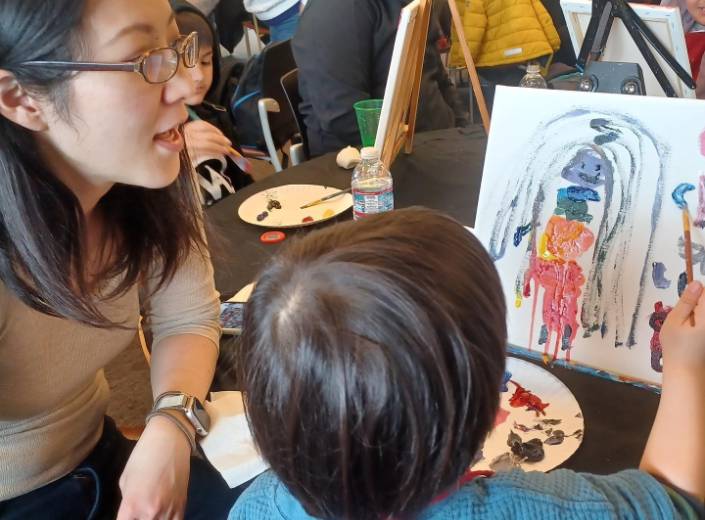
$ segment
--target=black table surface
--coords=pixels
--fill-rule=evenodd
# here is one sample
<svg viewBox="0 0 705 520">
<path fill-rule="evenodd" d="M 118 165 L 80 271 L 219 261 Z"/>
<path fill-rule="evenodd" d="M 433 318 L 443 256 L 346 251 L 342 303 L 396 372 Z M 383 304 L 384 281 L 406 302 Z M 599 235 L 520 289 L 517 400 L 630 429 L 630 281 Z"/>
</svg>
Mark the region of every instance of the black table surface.
<svg viewBox="0 0 705 520">
<path fill-rule="evenodd" d="M 637 466 L 657 409 L 658 396 L 652 392 L 623 383 L 615 382 L 569 369 L 555 366 L 547 369 L 569 387 L 582 407 L 585 425 L 585 435 L 579 450 L 561 467 L 603 474 Z M 466 225 L 474 226 L 487 138 L 480 126 L 463 129 L 453 129 L 417 134 L 412 155 L 400 155 L 391 168 L 394 181 L 395 207 L 421 205 L 444 211 Z M 322 184 L 341 189 L 349 187 L 351 172 L 337 167 L 334 154 L 328 154 L 275 174 L 244 189 L 218 203 L 206 211 L 217 288 L 225 300 L 253 280 L 261 266 L 278 250 L 281 244 L 263 244 L 258 240 L 264 229 L 245 223 L 237 217 L 237 209 L 244 200 L 261 190 L 286 184 Z M 286 230 L 287 237 L 306 232 L 319 226 Z M 349 211 L 322 225 L 352 218 Z"/>
</svg>

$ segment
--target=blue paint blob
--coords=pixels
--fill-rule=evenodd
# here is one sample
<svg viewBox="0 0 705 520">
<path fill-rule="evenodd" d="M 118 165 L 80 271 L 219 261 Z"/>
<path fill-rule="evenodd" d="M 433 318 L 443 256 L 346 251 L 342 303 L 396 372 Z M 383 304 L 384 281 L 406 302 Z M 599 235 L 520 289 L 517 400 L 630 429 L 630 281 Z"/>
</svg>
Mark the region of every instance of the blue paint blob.
<svg viewBox="0 0 705 520">
<path fill-rule="evenodd" d="M 661 289 L 668 289 L 671 284 L 670 280 L 666 279 L 665 274 L 667 269 L 665 265 L 661 262 L 652 262 L 652 279 L 654 284 L 656 288 Z"/>
<path fill-rule="evenodd" d="M 590 147 L 586 147 L 579 150 L 562 171 L 561 176 L 565 179 L 578 185 L 584 187 L 596 187 L 605 184 L 605 174 L 611 171 L 611 166 L 609 162 L 594 149 Z"/>
<path fill-rule="evenodd" d="M 561 350 L 565 351 L 569 349 L 571 347 L 570 343 L 570 339 L 572 332 L 572 327 L 567 324 L 564 326 L 564 330 L 561 343 Z"/>
<path fill-rule="evenodd" d="M 505 370 L 500 390 L 502 392 L 508 392 L 508 384 L 512 376 L 512 373 L 506 370 Z"/>
<path fill-rule="evenodd" d="M 567 197 L 571 200 L 576 201 L 600 201 L 600 197 L 598 192 L 592 189 L 587 187 L 577 186 L 570 186 L 567 188 L 561 188 L 558 192 L 565 192 Z"/>
<path fill-rule="evenodd" d="M 590 121 L 590 125 L 593 130 L 600 132 L 594 139 L 594 143 L 597 145 L 603 145 L 617 140 L 620 134 L 618 130 L 610 127 L 610 121 L 603 118 L 596 118 Z"/>
<path fill-rule="evenodd" d="M 529 233 L 532 227 L 531 223 L 527 224 L 518 226 L 513 237 L 513 243 L 515 247 L 519 246 L 523 237 Z"/>
<path fill-rule="evenodd" d="M 684 198 L 685 193 L 690 191 L 695 190 L 695 185 L 688 183 L 681 183 L 674 189 L 672 193 L 672 197 L 677 206 L 681 209 L 687 208 L 687 203 Z"/>
<path fill-rule="evenodd" d="M 685 289 L 687 285 L 687 274 L 686 272 L 682 272 L 679 276 L 677 290 L 678 288 L 678 297 L 680 298 Z"/>
<path fill-rule="evenodd" d="M 542 325 L 541 328 L 539 337 L 538 342 L 539 345 L 543 345 L 547 343 L 548 337 L 548 333 L 546 325 Z"/>
</svg>

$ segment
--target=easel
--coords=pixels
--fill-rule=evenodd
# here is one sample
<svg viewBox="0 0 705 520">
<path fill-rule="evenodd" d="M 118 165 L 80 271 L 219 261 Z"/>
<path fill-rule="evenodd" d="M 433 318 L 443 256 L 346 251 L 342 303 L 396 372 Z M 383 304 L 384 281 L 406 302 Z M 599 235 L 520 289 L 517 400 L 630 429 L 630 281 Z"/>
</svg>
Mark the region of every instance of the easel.
<svg viewBox="0 0 705 520">
<path fill-rule="evenodd" d="M 406 155 L 412 152 L 422 72 L 432 5 L 432 0 L 414 0 L 402 9 L 398 32 L 396 37 L 384 99 L 383 106 L 375 142 L 375 146 L 380 152 L 381 162 L 390 166 L 403 147 Z M 475 67 L 467 45 L 458 12 L 453 0 L 449 0 L 449 4 L 457 32 L 461 42 L 474 92 L 480 110 L 485 131 L 489 133 L 489 115 Z"/>
<path fill-rule="evenodd" d="M 599 60 L 604 51 L 611 27 L 615 17 L 621 19 L 638 49 L 659 83 L 668 97 L 678 97 L 675 91 L 645 40 L 647 40 L 689 88 L 695 89 L 695 83 L 692 78 L 675 59 L 648 27 L 634 11 L 625 0 L 592 0 L 592 13 L 579 54 L 576 67 L 583 73 L 590 62 Z"/>
<path fill-rule="evenodd" d="M 383 164 L 390 166 L 403 147 L 406 154 L 411 153 L 412 149 L 424 57 L 431 11 L 431 0 L 414 0 L 402 9 L 397 35 L 395 41 L 385 93 L 383 106 L 375 142 L 375 146 L 380 152 L 380 158 Z"/>
<path fill-rule="evenodd" d="M 455 0 L 448 0 L 448 4 L 450 11 L 456 36 L 461 47 L 471 83 L 474 96 L 478 106 L 485 131 L 488 135 L 490 126 L 490 118 L 489 113 L 481 87 L 479 77 L 476 70 L 472 56 L 467 43 L 462 22 Z"/>
</svg>

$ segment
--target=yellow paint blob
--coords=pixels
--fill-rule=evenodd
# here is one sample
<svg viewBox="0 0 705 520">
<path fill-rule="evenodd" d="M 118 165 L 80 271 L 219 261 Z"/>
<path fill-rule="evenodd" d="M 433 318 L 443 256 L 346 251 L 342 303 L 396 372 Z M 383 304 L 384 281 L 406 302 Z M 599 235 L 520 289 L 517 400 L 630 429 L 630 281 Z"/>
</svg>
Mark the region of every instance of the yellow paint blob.
<svg viewBox="0 0 705 520">
<path fill-rule="evenodd" d="M 331 209 L 327 209 L 323 214 L 323 218 L 329 218 L 333 216 L 334 216 L 334 211 Z"/>
</svg>

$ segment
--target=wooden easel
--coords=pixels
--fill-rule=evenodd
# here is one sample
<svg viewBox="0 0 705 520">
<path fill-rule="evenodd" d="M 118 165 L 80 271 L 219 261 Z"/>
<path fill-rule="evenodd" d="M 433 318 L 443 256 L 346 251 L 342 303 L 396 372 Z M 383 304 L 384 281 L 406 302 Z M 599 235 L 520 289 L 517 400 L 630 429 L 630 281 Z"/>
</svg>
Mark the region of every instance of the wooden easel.
<svg viewBox="0 0 705 520">
<path fill-rule="evenodd" d="M 448 0 L 448 5 L 450 9 L 457 40 L 461 47 L 471 83 L 473 92 L 480 112 L 483 125 L 486 133 L 489 134 L 490 122 L 490 118 L 489 113 L 472 56 L 467 43 L 462 22 L 455 0 Z"/>
<path fill-rule="evenodd" d="M 406 155 L 412 152 L 422 72 L 432 5 L 432 0 L 414 0 L 402 9 L 398 31 L 396 36 L 384 98 L 383 106 L 375 142 L 375 146 L 380 152 L 380 158 L 385 165 L 390 166 L 403 147 Z M 448 1 L 457 35 L 462 47 L 474 94 L 478 104 L 486 133 L 489 132 L 489 115 L 472 57 L 466 42 L 462 25 L 454 0 Z"/>
<path fill-rule="evenodd" d="M 402 9 L 399 25 L 395 41 L 375 145 L 380 152 L 381 161 L 389 167 L 403 147 L 407 154 L 412 151 L 414 133 L 423 64 L 432 4 L 431 0 L 414 0 Z"/>
</svg>

